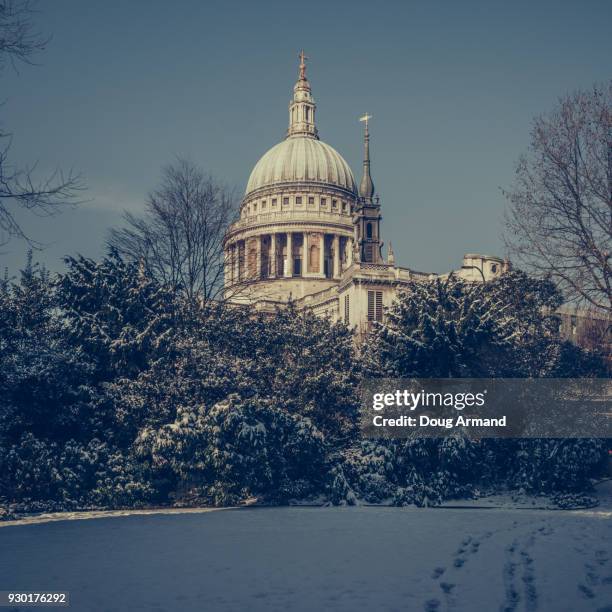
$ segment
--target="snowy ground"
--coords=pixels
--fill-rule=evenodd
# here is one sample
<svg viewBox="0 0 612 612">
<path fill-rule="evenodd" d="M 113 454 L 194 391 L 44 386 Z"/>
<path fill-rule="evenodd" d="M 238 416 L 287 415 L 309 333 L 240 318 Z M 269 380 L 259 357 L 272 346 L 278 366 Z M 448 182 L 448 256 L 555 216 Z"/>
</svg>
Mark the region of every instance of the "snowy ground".
<svg viewBox="0 0 612 612">
<path fill-rule="evenodd" d="M 294 508 L 252 508 L 203 513 L 128 516 L 12 526 L 0 529 L 0 590 L 70 590 L 73 611 L 136 610 L 158 611 L 290 610 L 515 611 L 578 612 L 584 610 L 612 612 L 612 506 L 582 511 L 504 509 Z"/>
</svg>

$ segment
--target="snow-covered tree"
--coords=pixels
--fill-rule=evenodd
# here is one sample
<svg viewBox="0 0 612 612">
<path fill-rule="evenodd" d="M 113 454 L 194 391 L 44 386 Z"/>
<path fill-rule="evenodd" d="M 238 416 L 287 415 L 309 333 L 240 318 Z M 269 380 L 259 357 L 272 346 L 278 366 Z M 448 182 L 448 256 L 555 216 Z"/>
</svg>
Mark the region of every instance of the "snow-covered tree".
<svg viewBox="0 0 612 612">
<path fill-rule="evenodd" d="M 299 311 L 291 304 L 285 308 L 281 308 L 269 320 L 263 319 L 261 343 L 259 350 L 261 357 L 256 365 L 256 379 L 260 381 L 260 392 L 283 403 L 290 412 L 308 417 L 330 440 L 345 441 L 356 436 L 357 408 L 360 402 L 357 394 L 360 366 L 355 356 L 353 338 L 349 330 L 342 323 L 332 323 L 316 316 L 309 311 Z"/>
<path fill-rule="evenodd" d="M 525 378 L 602 376 L 606 370 L 599 356 L 562 340 L 558 335 L 559 322 L 554 313 L 562 302 L 562 296 L 551 282 L 532 278 L 517 270 L 489 283 L 468 283 L 456 278 L 412 283 L 387 314 L 385 322 L 377 325 L 364 345 L 362 356 L 368 375 L 378 377 L 468 378 L 491 377 Z M 425 498 L 431 503 L 433 493 L 440 499 L 470 495 L 475 486 L 520 487 L 533 491 L 574 490 L 588 485 L 588 479 L 602 459 L 603 446 L 598 440 L 486 440 L 477 444 L 457 435 L 443 440 L 429 439 L 379 443 L 389 458 L 381 472 L 380 463 L 372 462 L 369 449 L 359 448 L 351 458 L 353 464 L 370 463 L 371 472 L 357 473 L 357 485 L 368 495 L 381 496 L 376 492 L 394 490 L 395 503 L 422 503 Z M 362 485 L 370 479 L 378 485 L 373 490 Z M 573 463 L 578 457 L 582 466 L 578 469 Z"/>
<path fill-rule="evenodd" d="M 324 437 L 308 419 L 292 414 L 269 400 L 249 399 L 243 400 L 237 395 L 230 395 L 226 400 L 216 403 L 210 410 L 181 408 L 175 421 L 158 429 L 146 428 L 140 434 L 136 444 L 140 455 L 148 457 L 155 468 L 162 469 L 169 467 L 180 477 L 197 483 L 204 498 L 217 505 L 234 504 L 252 497 L 271 502 L 280 502 L 312 496 L 322 490 L 327 471 Z"/>
<path fill-rule="evenodd" d="M 448 498 L 469 496 L 484 483 L 546 492 L 583 489 L 602 456 L 602 445 L 595 441 L 471 441 L 458 435 L 444 440 L 359 441 L 358 434 L 358 386 L 364 373 L 349 330 L 289 305 L 271 314 L 209 301 L 198 305 L 177 299 L 176 294 L 148 278 L 142 267 L 125 262 L 113 252 L 98 263 L 81 257 L 68 260 L 68 269 L 56 282 L 30 261 L 16 282 L 5 279 L 0 285 L 0 503 L 10 502 L 23 510 L 126 506 L 172 502 L 189 490 L 199 502 L 219 504 L 239 503 L 251 497 L 267 503 L 285 503 L 293 499 L 324 498 L 335 504 L 359 502 L 431 505 Z M 361 355 L 367 374 L 374 376 L 585 376 L 599 373 L 597 356 L 560 341 L 553 312 L 560 300 L 551 284 L 514 273 L 486 285 L 467 284 L 455 279 L 415 284 L 375 329 Z"/>
<path fill-rule="evenodd" d="M 549 377 L 584 375 L 589 367 L 595 375 L 602 371 L 602 364 L 588 354 L 576 355 L 577 350 L 561 340 L 558 333 L 559 321 L 554 312 L 562 302 L 562 297 L 550 281 L 533 279 L 517 270 L 489 283 L 468 283 L 452 276 L 444 280 L 411 283 L 388 312 L 384 323 L 377 324 L 364 346 L 363 359 L 370 375 L 393 377 L 469 378 L 488 377 Z M 568 353 L 573 353 L 573 361 L 579 357 L 575 374 L 568 370 Z"/>
<path fill-rule="evenodd" d="M 234 392 L 244 398 L 258 397 L 275 401 L 290 413 L 308 417 L 319 430 L 331 439 L 347 439 L 354 435 L 356 424 L 358 370 L 350 334 L 344 327 L 296 310 L 292 305 L 273 314 L 258 314 L 220 304 L 208 304 L 200 310 L 190 313 L 191 320 L 173 335 L 172 348 L 132 380 L 121 379 L 111 385 L 124 426 L 129 428 L 141 423 L 157 426 L 174 420 L 178 405 L 201 405 L 209 408 Z"/>
<path fill-rule="evenodd" d="M 63 328 L 56 311 L 56 293 L 48 273 L 32 263 L 31 255 L 17 283 L 5 283 L 0 292 L 0 357 L 2 364 L 0 371 L 0 438 L 15 442 L 23 432 L 65 440 L 86 429 L 92 405 L 98 401 L 96 391 L 88 384 L 91 368 L 86 357 L 81 352 L 70 350 Z"/>
<path fill-rule="evenodd" d="M 65 258 L 69 270 L 59 278 L 59 304 L 63 310 L 67 329 L 74 343 L 96 361 L 100 378 L 131 377 L 144 369 L 164 349 L 176 323 L 176 303 L 172 291 L 149 278 L 141 266 L 123 261 L 116 251 L 112 251 L 98 263 L 82 256 Z"/>
</svg>

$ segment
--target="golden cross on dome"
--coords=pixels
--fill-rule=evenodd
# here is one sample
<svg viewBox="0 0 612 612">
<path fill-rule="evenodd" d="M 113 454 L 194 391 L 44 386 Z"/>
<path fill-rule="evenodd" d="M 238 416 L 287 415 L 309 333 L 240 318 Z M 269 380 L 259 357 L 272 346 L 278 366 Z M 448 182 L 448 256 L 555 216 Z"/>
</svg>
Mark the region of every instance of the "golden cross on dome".
<svg viewBox="0 0 612 612">
<path fill-rule="evenodd" d="M 368 129 L 368 125 L 369 119 L 373 118 L 372 115 L 371 115 L 366 112 L 367 113 L 358 120 L 361 122 L 365 122 L 365 126 L 366 130 Z"/>
<path fill-rule="evenodd" d="M 309 59 L 305 54 L 303 49 L 302 49 L 299 55 L 300 61 L 300 66 L 299 64 L 300 72 L 300 79 L 304 80 L 306 78 L 305 74 L 306 66 L 306 60 Z"/>
</svg>

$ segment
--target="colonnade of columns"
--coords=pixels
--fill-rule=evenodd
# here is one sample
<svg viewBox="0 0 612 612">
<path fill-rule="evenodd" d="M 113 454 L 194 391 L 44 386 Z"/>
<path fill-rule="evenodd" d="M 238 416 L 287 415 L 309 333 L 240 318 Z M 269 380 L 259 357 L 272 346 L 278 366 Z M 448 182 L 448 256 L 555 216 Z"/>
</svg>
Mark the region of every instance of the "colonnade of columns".
<svg viewBox="0 0 612 612">
<path fill-rule="evenodd" d="M 345 268 L 351 265 L 353 248 L 351 237 L 323 232 L 275 232 L 262 234 L 233 242 L 226 246 L 225 257 L 226 264 L 225 271 L 227 285 L 245 280 L 268 279 L 297 277 L 310 278 L 339 278 Z"/>
</svg>

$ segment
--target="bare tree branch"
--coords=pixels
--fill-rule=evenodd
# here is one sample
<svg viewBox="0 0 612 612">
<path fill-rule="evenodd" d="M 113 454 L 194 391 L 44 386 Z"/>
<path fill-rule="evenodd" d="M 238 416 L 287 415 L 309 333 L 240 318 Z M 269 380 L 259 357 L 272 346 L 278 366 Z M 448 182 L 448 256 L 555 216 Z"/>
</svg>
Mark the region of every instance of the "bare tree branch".
<svg viewBox="0 0 612 612">
<path fill-rule="evenodd" d="M 148 274 L 160 281 L 184 292 L 188 299 L 208 300 L 221 298 L 224 278 L 223 239 L 227 228 L 234 219 L 237 208 L 237 201 L 234 192 L 205 174 L 192 163 L 179 158 L 175 163 L 165 167 L 159 187 L 148 196 L 143 216 L 124 213 L 125 226 L 111 230 L 107 243 L 125 257 L 135 261 L 142 261 Z"/>
<path fill-rule="evenodd" d="M 506 228 L 506 244 L 513 258 L 522 266 L 541 276 L 549 276 L 558 283 L 570 299 L 610 313 L 612 309 L 612 81 L 586 92 L 577 92 L 560 100 L 553 112 L 535 119 L 529 153 L 518 161 L 513 188 L 505 193 L 508 200 L 505 222 Z"/>
<path fill-rule="evenodd" d="M 22 238 L 29 242 L 30 246 L 35 248 L 41 245 L 28 237 L 16 218 L 16 210 L 28 210 L 40 215 L 53 215 L 66 205 L 74 205 L 78 203 L 77 194 L 84 188 L 80 176 L 71 171 L 67 175 L 57 170 L 42 180 L 35 177 L 35 165 L 29 168 L 17 169 L 9 164 L 8 157 L 11 141 L 10 135 L 0 131 L 0 244 L 6 243 L 12 237 Z M 0 0 L 0 73 L 8 60 L 16 69 L 16 62 L 33 63 L 32 56 L 45 48 L 49 40 L 35 30 L 32 20 L 35 11 L 30 0 Z"/>
<path fill-rule="evenodd" d="M 16 62 L 20 61 L 29 64 L 33 64 L 32 57 L 35 53 L 44 50 L 50 39 L 44 36 L 34 28 L 32 21 L 33 16 L 36 12 L 30 0 L 0 0 L 0 70 L 3 69 L 7 60 L 11 62 L 12 66 L 16 69 Z"/>
<path fill-rule="evenodd" d="M 27 236 L 15 217 L 15 209 L 29 210 L 39 215 L 48 216 L 56 214 L 65 206 L 73 206 L 79 203 L 78 195 L 84 188 L 80 175 L 76 174 L 71 170 L 67 175 L 58 169 L 43 179 L 35 179 L 35 166 L 24 169 L 13 169 L 8 162 L 8 152 L 10 143 L 10 141 L 0 152 L 0 244 L 6 243 L 11 236 L 26 240 L 35 249 L 41 244 Z"/>
</svg>

